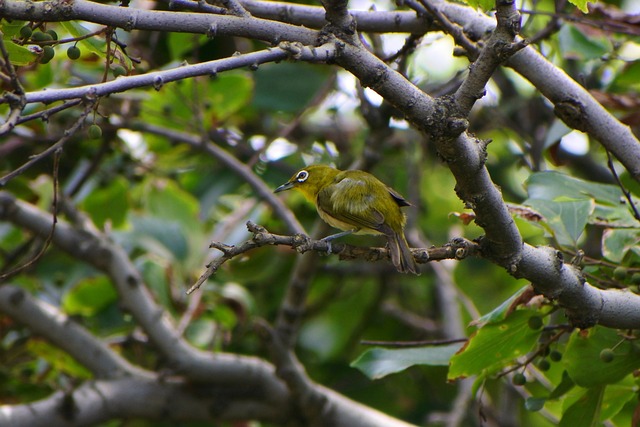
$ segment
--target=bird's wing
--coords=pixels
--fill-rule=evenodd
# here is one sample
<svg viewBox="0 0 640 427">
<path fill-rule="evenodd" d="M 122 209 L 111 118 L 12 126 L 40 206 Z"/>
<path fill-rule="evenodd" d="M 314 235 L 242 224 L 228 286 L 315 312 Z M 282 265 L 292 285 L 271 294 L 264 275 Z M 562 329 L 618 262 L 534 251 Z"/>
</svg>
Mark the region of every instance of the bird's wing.
<svg viewBox="0 0 640 427">
<path fill-rule="evenodd" d="M 317 201 L 318 207 L 328 215 L 344 223 L 353 225 L 358 228 L 365 228 L 378 231 L 384 222 L 384 215 L 375 207 L 373 191 L 370 186 L 366 181 L 360 179 L 348 177 L 344 177 L 325 187 L 319 192 Z"/>
<path fill-rule="evenodd" d="M 389 193 L 397 205 L 401 207 L 409 206 L 413 205 L 409 202 L 400 194 L 393 189 L 387 186 L 387 189 Z"/>
</svg>

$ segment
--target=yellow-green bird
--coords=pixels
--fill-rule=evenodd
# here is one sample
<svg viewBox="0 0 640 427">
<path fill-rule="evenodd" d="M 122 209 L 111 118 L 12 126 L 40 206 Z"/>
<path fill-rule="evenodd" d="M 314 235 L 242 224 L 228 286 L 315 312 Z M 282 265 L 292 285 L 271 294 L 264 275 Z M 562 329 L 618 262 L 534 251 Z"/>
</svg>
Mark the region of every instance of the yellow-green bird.
<svg viewBox="0 0 640 427">
<path fill-rule="evenodd" d="M 310 201 L 314 203 L 321 218 L 330 225 L 345 231 L 327 237 L 323 240 L 329 241 L 351 233 L 364 234 L 381 234 L 387 237 L 392 262 L 399 272 L 419 274 L 417 266 L 404 235 L 406 219 L 401 207 L 411 205 L 400 194 L 383 183 L 370 173 L 358 170 L 343 171 L 324 165 L 311 165 L 295 173 L 287 182 L 276 189 L 276 193 L 294 188 L 300 191 Z"/>
</svg>

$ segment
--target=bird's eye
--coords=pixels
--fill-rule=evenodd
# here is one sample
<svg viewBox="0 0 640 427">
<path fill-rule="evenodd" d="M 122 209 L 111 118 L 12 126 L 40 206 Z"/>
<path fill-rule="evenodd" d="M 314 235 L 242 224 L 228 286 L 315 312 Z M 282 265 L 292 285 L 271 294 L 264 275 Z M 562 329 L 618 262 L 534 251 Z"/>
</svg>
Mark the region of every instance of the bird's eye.
<svg viewBox="0 0 640 427">
<path fill-rule="evenodd" d="M 309 173 L 305 170 L 303 170 L 299 172 L 296 177 L 296 180 L 301 183 L 307 180 Z"/>
</svg>

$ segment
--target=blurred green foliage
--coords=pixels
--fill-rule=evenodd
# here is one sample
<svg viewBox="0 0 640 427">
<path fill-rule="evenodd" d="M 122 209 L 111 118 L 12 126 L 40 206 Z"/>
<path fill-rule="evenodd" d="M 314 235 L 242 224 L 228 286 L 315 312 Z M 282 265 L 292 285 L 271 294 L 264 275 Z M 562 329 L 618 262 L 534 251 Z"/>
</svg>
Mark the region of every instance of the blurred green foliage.
<svg viewBox="0 0 640 427">
<path fill-rule="evenodd" d="M 412 228 L 409 235 L 434 245 L 444 245 L 451 237 L 477 238 L 483 234 L 454 192 L 455 181 L 430 144 L 399 120 L 380 137 L 362 117 L 358 106 L 363 95 L 376 107 L 375 96 L 365 90 L 358 96 L 344 73 L 333 67 L 288 62 L 167 84 L 159 90 L 144 88 L 104 98 L 92 120 L 103 128 L 103 138 L 89 141 L 83 131 L 66 145 L 58 172 L 61 189 L 69 203 L 128 253 L 154 297 L 177 323 L 186 315 L 189 299 L 183 294 L 217 253 L 207 247 L 213 237 L 233 245 L 250 237 L 244 225 L 249 219 L 279 233 L 285 227 L 254 189 L 217 158 L 157 134 L 125 130 L 128 124 L 139 122 L 207 136 L 273 189 L 306 163 L 323 161 L 348 167 L 350 161 L 364 159 L 375 175 L 405 195 L 415 206 L 406 210 Z M 552 302 L 533 295 L 523 299 L 529 285 L 488 262 L 477 258 L 441 265 L 451 279 L 446 282 L 426 265 L 420 278 L 399 276 L 383 262 L 345 261 L 330 256 L 317 258 L 297 347 L 299 357 L 313 379 L 363 403 L 416 424 L 449 410 L 459 391 L 453 380 L 473 377 L 475 397 L 485 393 L 496 401 L 512 390 L 508 371 L 526 372 L 527 383 L 520 387 L 519 426 L 572 425 L 629 425 L 636 408 L 638 353 L 635 337 L 601 327 L 552 335 L 566 327 L 564 317 Z M 618 184 L 580 179 L 587 173 L 573 155 L 561 160 L 556 153 L 569 130 L 558 126 L 551 108 L 532 87 L 509 71 L 501 72 L 491 84 L 496 103 L 483 105 L 471 116 L 471 125 L 480 138 L 490 138 L 488 168 L 510 206 L 526 243 L 551 245 L 570 256 L 585 251 L 584 271 L 590 283 L 603 288 L 621 287 L 638 292 L 640 226 Z M 203 297 L 185 332 L 186 339 L 201 349 L 268 356 L 266 349 L 251 329 L 253 319 L 275 320 L 298 253 L 281 247 L 264 247 L 226 264 L 200 291 Z M 153 370 L 162 366 L 153 348 L 130 340 L 137 325 L 119 307 L 117 294 L 107 277 L 51 247 L 37 264 L 12 280 L 72 317 L 134 362 Z M 34 45 L 15 39 L 26 22 L 4 22 L 0 23 L 6 47 L 27 91 L 100 82 L 118 64 L 132 75 L 153 71 L 160 61 L 146 38 L 116 30 L 137 62 L 112 45 L 114 63 L 105 65 L 107 44 L 101 35 L 79 41 L 82 56 L 73 62 L 62 54 L 70 44 L 55 46 L 56 55 L 48 64 L 39 64 Z M 0 403 L 33 402 L 62 387 L 66 377 L 83 380 L 90 376 L 77 362 L 4 316 L 0 317 Z M 637 98 L 640 67 L 619 54 L 625 42 L 637 47 L 637 41 L 621 34 L 603 33 L 569 21 L 539 46 L 555 64 L 601 90 Z M 70 109 L 44 120 L 26 122 L 3 144 L 10 147 L 0 159 L 3 176 L 52 143 L 77 119 L 80 110 Z M 52 160 L 47 158 L 10 182 L 6 190 L 48 212 L 53 199 Z M 173 33 L 160 40 L 169 47 L 165 65 L 176 66 L 185 59 L 216 56 L 224 48 L 203 36 Z M 29 258 L 40 242 L 12 224 L 0 223 L 0 251 L 8 267 Z M 385 350 L 360 344 L 363 339 L 396 341 L 465 338 L 468 343 L 406 350 Z M 282 196 L 309 233 L 319 227 L 317 212 L 297 194 Z M 81 23 L 46 24 L 63 38 L 91 34 Z M 547 24 L 547 15 L 525 14 L 524 36 L 533 36 Z M 607 156 L 597 144 L 589 144 L 586 156 L 603 166 Z M 548 371 L 537 365 L 549 348 L 562 353 L 561 361 L 551 361 Z M 357 245 L 384 245 L 380 238 L 355 236 L 344 240 Z M 457 337 L 445 336 L 443 325 L 453 321 L 462 325 Z M 169 425 L 140 420 L 103 424 L 132 426 Z M 455 311 L 443 305 L 443 287 L 454 294 Z M 412 60 L 431 46 L 426 42 L 408 59 L 407 70 L 417 69 Z M 605 347 L 614 349 L 614 360 L 605 364 L 598 356 Z M 637 198 L 637 187 L 621 169 L 619 175 Z M 554 10 L 551 0 L 534 5 L 540 13 Z M 546 328 L 530 328 L 529 318 L 542 317 Z M 52 106 L 28 105 L 26 115 Z M 72 221 L 73 215 L 60 210 L 61 220 Z M 282 139 L 294 147 L 289 153 L 282 150 Z M 439 72 L 454 78 L 460 68 Z M 465 425 L 483 424 L 470 416 Z M 479 7 L 489 9 L 494 3 L 477 2 Z M 613 278 L 614 268 L 625 273 Z"/>
</svg>

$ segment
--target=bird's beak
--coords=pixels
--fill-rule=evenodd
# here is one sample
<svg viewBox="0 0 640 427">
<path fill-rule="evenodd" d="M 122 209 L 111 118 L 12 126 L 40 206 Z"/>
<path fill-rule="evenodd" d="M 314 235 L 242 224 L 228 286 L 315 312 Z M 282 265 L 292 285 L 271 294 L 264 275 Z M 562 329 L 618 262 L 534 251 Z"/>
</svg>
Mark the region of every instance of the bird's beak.
<svg viewBox="0 0 640 427">
<path fill-rule="evenodd" d="M 292 182 L 288 182 L 278 187 L 274 190 L 274 193 L 276 193 L 288 190 L 294 187 L 294 185 Z"/>
</svg>

